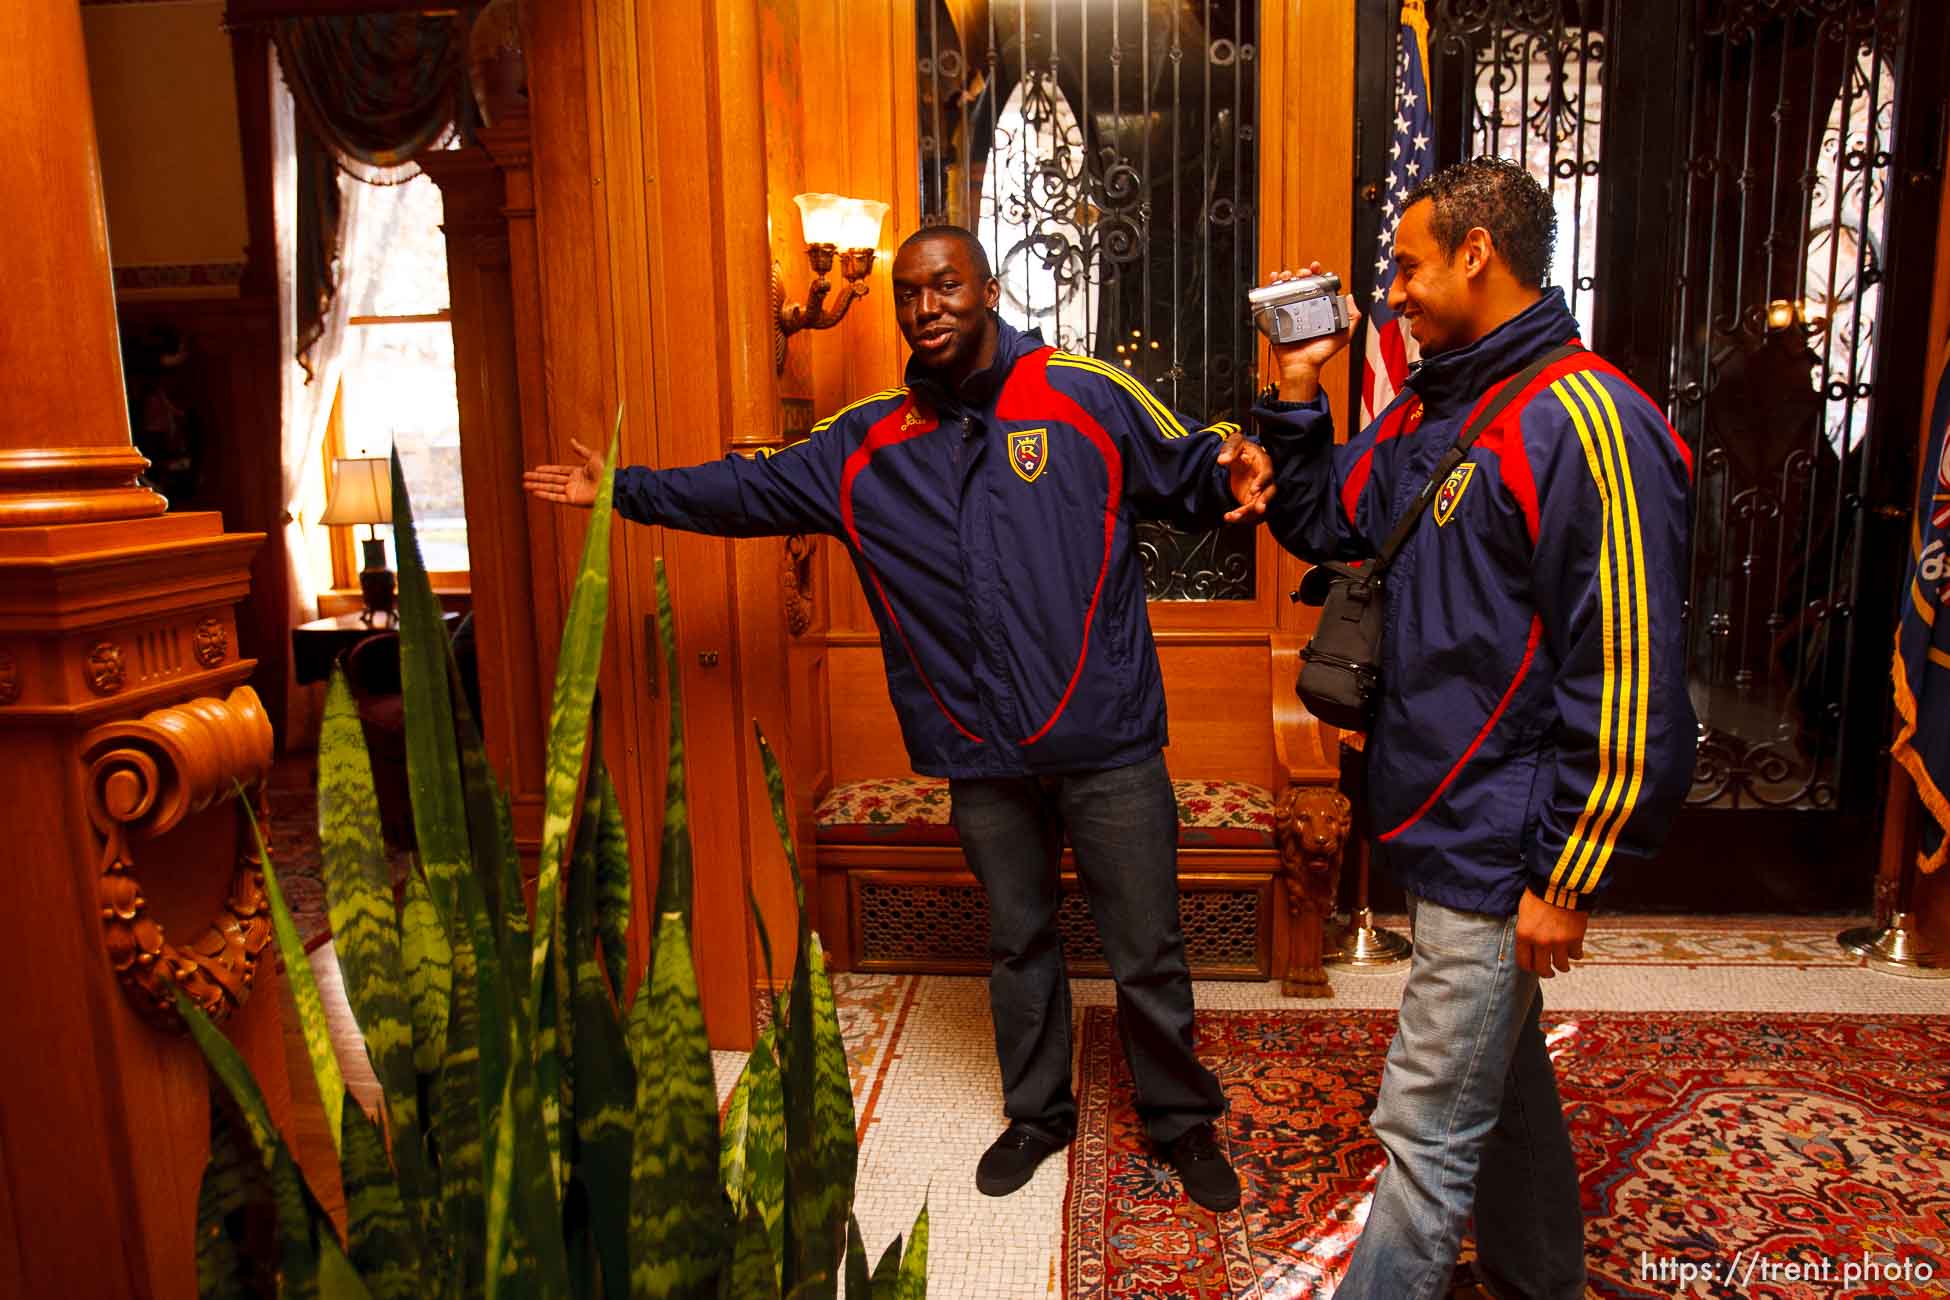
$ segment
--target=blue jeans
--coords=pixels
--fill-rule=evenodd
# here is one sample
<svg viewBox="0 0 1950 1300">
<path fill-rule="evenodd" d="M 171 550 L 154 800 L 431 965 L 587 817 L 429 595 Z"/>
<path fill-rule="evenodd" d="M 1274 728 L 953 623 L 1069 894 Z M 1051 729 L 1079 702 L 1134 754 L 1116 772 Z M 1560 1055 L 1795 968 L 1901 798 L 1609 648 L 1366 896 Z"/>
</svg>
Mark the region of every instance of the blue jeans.
<svg viewBox="0 0 1950 1300">
<path fill-rule="evenodd" d="M 1388 1157 L 1345 1277 L 1336 1293 L 1338 1300 L 1421 1300 L 1446 1293 L 1472 1208 L 1475 1216 L 1479 1271 L 1499 1297 L 1583 1297 L 1585 1277 L 1583 1230 L 1576 1167 L 1540 1019 L 1539 978 L 1518 968 L 1515 957 L 1516 919 L 1458 911 L 1411 895 L 1414 953 L 1396 1034 L 1388 1053 L 1372 1126 Z"/>
<path fill-rule="evenodd" d="M 1058 923 L 1060 859 L 1065 833 L 1115 981 L 1120 1035 L 1135 1081 L 1139 1110 L 1153 1139 L 1165 1143 L 1224 1112 L 1223 1090 L 1194 1054 L 1193 999 L 1178 910 L 1175 801 L 1162 756 L 1106 771 L 1038 777 L 951 781 L 952 817 L 966 861 L 986 891 L 990 912 L 991 1008 L 1007 1118 L 1060 1141 L 1074 1134 L 1076 1110 L 1071 1084 L 1071 1003 Z"/>
</svg>

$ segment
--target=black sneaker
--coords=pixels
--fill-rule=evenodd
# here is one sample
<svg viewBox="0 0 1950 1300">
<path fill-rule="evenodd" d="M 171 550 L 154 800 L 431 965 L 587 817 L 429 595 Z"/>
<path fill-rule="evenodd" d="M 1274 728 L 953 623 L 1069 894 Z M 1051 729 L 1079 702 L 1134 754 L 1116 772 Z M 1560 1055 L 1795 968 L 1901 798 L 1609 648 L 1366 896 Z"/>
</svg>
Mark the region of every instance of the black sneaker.
<svg viewBox="0 0 1950 1300">
<path fill-rule="evenodd" d="M 1240 1205 L 1241 1191 L 1239 1178 L 1219 1146 L 1213 1123 L 1205 1122 L 1197 1125 L 1173 1141 L 1163 1145 L 1164 1158 L 1177 1170 L 1187 1196 L 1195 1203 L 1215 1213 L 1235 1210 Z"/>
<path fill-rule="evenodd" d="M 976 1184 L 979 1192 L 992 1197 L 1008 1196 L 1028 1182 L 1042 1161 L 1068 1144 L 1068 1139 L 1057 1140 L 1013 1122 L 987 1150 L 979 1161 L 976 1173 Z"/>
</svg>

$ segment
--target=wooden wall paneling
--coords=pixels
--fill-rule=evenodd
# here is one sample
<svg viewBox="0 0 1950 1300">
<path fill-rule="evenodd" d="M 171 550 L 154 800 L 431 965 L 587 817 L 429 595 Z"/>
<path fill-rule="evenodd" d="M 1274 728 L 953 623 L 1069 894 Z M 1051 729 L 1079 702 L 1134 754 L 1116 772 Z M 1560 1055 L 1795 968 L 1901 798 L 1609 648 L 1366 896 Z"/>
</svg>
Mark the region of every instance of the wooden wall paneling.
<svg viewBox="0 0 1950 1300">
<path fill-rule="evenodd" d="M 640 7 L 646 214 L 658 465 L 685 465 L 723 456 L 740 410 L 739 383 L 752 381 L 750 330 L 756 305 L 769 301 L 769 284 L 759 294 L 765 253 L 758 239 L 763 177 L 762 104 L 756 92 L 756 29 L 746 0 L 738 0 L 743 19 L 726 23 L 726 8 L 691 0 Z M 682 677 L 692 837 L 695 856 L 697 957 L 705 1020 L 714 1045 L 749 1047 L 753 1037 L 750 991 L 754 975 L 745 886 L 753 854 L 750 770 L 756 757 L 736 672 L 740 610 L 726 598 L 738 588 L 734 546 L 724 540 L 672 531 L 663 540 L 678 623 L 677 670 Z M 703 131 L 695 116 L 668 111 L 676 105 L 706 105 Z M 757 168 L 758 187 L 731 177 Z M 731 208 L 733 191 L 751 204 L 741 213 Z M 769 380 L 769 337 L 762 375 Z"/>
<path fill-rule="evenodd" d="M 808 66 L 820 66 L 845 52 L 844 73 L 818 92 L 828 96 L 805 124 L 806 187 L 890 203 L 869 293 L 833 331 L 795 335 L 791 346 L 809 348 L 813 357 L 815 405 L 822 417 L 874 392 L 899 384 L 907 353 L 894 322 L 891 295 L 891 252 L 920 223 L 913 6 L 896 3 L 862 4 L 841 0 L 800 0 L 801 53 Z M 871 612 L 843 546 L 823 544 L 825 587 L 831 597 L 833 630 L 850 633 L 876 631 Z M 803 284 L 804 260 L 794 243 L 787 284 Z"/>
<path fill-rule="evenodd" d="M 802 42 L 800 0 L 760 0 L 758 7 L 761 52 L 766 194 L 770 262 L 779 277 L 780 300 L 799 301 L 809 280 L 801 222 L 794 196 L 807 190 L 805 154 L 806 86 L 814 67 Z M 849 596 L 832 578 L 827 559 L 841 547 L 831 538 L 809 537 L 813 551 L 808 571 L 811 624 L 797 637 L 788 635 L 784 656 L 787 720 L 783 747 L 772 737 L 785 771 L 804 891 L 814 927 L 829 931 L 813 882 L 817 873 L 814 810 L 818 798 L 831 782 L 825 637 L 832 623 L 835 602 Z M 811 358 L 818 349 L 815 337 L 803 335 L 786 349 L 776 383 L 779 401 L 799 404 L 801 423 L 823 417 L 814 388 Z M 789 968 L 791 944 L 780 940 L 781 920 L 792 917 L 795 903 L 788 881 L 764 872 L 757 881 L 759 903 L 774 941 L 773 978 Z M 782 589 L 785 558 L 780 551 Z"/>
<path fill-rule="evenodd" d="M 1298 267 L 1313 259 L 1347 277 L 1352 256 L 1355 0 L 1267 0 L 1262 6 L 1260 53 L 1261 276 L 1281 267 Z M 1281 549 L 1275 571 L 1278 627 L 1287 632 L 1308 633 L 1314 625 L 1315 612 L 1285 599 L 1308 566 Z M 1344 441 L 1359 413 L 1349 406 L 1352 348 L 1337 357 L 1321 376 Z M 1264 343 L 1260 343 L 1260 374 L 1273 373 Z"/>
<path fill-rule="evenodd" d="M 629 131 L 612 138 L 605 123 L 635 118 L 634 43 L 625 6 L 582 0 L 522 6 L 530 89 L 534 216 L 530 231 L 511 221 L 511 250 L 515 263 L 527 464 L 570 460 L 569 438 L 607 443 L 618 402 L 626 402 L 622 463 L 645 461 L 648 397 L 629 378 L 642 372 L 642 348 L 628 349 L 621 314 L 643 298 L 641 278 L 623 284 L 620 274 L 641 261 L 616 264 L 618 238 L 630 253 L 629 201 L 636 192 Z M 643 666 L 652 651 L 646 630 L 618 595 L 642 540 L 629 525 L 618 525 L 603 683 L 607 749 L 638 874 L 630 933 L 630 970 L 646 968 L 654 919 L 651 904 L 660 845 L 663 736 L 661 707 L 647 696 Z M 543 688 L 553 678 L 556 645 L 586 526 L 575 513 L 527 502 Z M 532 258 L 533 278 L 519 273 L 525 255 Z"/>
<path fill-rule="evenodd" d="M 762 0 L 733 0 L 714 9 L 719 75 L 717 86 L 726 242 L 726 347 L 730 416 L 718 450 L 746 456 L 784 446 L 780 389 L 775 371 L 770 215 L 780 196 L 770 176 L 769 105 L 770 55 L 784 52 L 767 44 L 767 7 Z M 727 924 L 744 932 L 747 978 L 784 979 L 792 969 L 797 918 L 791 875 L 775 821 L 752 726 L 759 725 L 782 770 L 790 820 L 806 764 L 791 729 L 790 658 L 781 580 L 784 543 L 779 537 L 736 541 L 729 547 L 736 614 L 730 663 L 735 702 L 726 743 L 743 781 L 744 851 L 739 857 L 756 898 L 774 942 L 770 970 L 760 949 L 745 889 L 713 891 L 712 903 Z"/>
</svg>

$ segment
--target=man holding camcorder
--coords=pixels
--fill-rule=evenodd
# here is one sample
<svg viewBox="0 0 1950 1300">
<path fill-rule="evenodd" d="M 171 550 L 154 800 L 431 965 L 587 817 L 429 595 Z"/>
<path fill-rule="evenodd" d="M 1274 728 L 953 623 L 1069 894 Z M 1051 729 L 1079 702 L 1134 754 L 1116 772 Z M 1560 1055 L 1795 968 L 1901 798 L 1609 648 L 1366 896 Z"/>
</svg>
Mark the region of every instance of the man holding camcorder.
<svg viewBox="0 0 1950 1300">
<path fill-rule="evenodd" d="M 1682 619 L 1691 456 L 1658 410 L 1622 373 L 1582 347 L 1560 290 L 1542 288 L 1556 229 L 1549 193 L 1513 163 L 1483 158 L 1443 170 L 1409 194 L 1396 237 L 1390 306 L 1405 319 L 1425 358 L 1396 399 L 1358 436 L 1336 447 L 1317 371 L 1348 342 L 1349 329 L 1274 347 L 1280 398 L 1255 412 L 1278 473 L 1267 521 L 1284 546 L 1318 563 L 1304 591 L 1325 604 L 1301 688 L 1320 717 L 1368 729 L 1369 794 L 1378 857 L 1410 894 L 1416 951 L 1372 1124 L 1389 1157 L 1338 1296 L 1392 1300 L 1443 1294 L 1472 1211 L 1483 1277 L 1499 1295 L 1582 1297 L 1585 1271 L 1577 1173 L 1540 1021 L 1540 984 L 1579 957 L 1590 905 L 1623 861 L 1656 852 L 1690 778 L 1697 726 L 1686 688 Z M 1221 459 L 1252 456 L 1234 440 Z"/>
</svg>

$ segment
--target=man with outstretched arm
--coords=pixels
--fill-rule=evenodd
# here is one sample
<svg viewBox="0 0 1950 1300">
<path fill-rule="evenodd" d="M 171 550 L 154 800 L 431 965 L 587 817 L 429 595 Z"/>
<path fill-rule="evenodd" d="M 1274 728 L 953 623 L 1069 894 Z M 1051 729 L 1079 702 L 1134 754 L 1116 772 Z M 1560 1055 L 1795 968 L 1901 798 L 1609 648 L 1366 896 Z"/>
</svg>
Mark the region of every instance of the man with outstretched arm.
<svg viewBox="0 0 1950 1300">
<path fill-rule="evenodd" d="M 1690 780 L 1697 727 L 1687 691 L 1683 628 L 1691 456 L 1657 408 L 1617 368 L 1575 345 L 1523 383 L 1432 495 L 1385 578 L 1380 703 L 1366 744 L 1376 855 L 1410 894 L 1415 953 L 1372 1124 L 1389 1157 L 1337 1298 L 1411 1300 L 1445 1294 L 1472 1211 L 1483 1278 L 1497 1296 L 1583 1297 L 1585 1271 L 1577 1173 L 1540 1021 L 1540 983 L 1579 959 L 1591 903 L 1628 861 L 1655 853 Z M 1549 194 L 1515 163 L 1485 158 L 1448 168 L 1409 193 L 1396 236 L 1390 306 L 1405 319 L 1425 358 L 1399 395 L 1365 431 L 1338 447 L 1316 375 L 1348 335 L 1275 350 L 1280 397 L 1255 413 L 1278 472 L 1267 522 L 1283 545 L 1310 560 L 1373 558 L 1477 411 L 1530 365 L 1578 338 L 1560 290 L 1542 288 L 1556 227 Z"/>
<path fill-rule="evenodd" d="M 1218 1211 L 1237 1206 L 1240 1187 L 1213 1126 L 1226 1107 L 1217 1079 L 1194 1057 L 1192 994 L 1178 912 L 1175 800 L 1160 752 L 1167 740 L 1164 696 L 1132 526 L 1139 518 L 1163 518 L 1194 529 L 1262 514 L 1270 488 L 1260 461 L 1216 461 L 1231 425 L 1204 427 L 1172 412 L 1122 369 L 1047 347 L 995 315 L 1000 288 L 977 237 L 957 227 L 926 227 L 904 241 L 891 268 L 897 321 L 913 354 L 903 383 L 850 405 L 777 453 L 678 469 L 619 468 L 616 509 L 632 521 L 723 535 L 826 533 L 847 547 L 879 629 L 889 687 L 914 771 L 949 779 L 954 823 L 965 858 L 987 893 L 991 917 L 991 1003 L 1008 1127 L 978 1162 L 977 1187 L 996 1197 L 1013 1192 L 1074 1135 L 1070 998 L 1057 924 L 1060 855 L 1066 835 L 1116 983 L 1120 1027 L 1149 1132 L 1195 1202 Z M 526 489 L 543 500 L 588 506 L 602 469 L 599 458 L 572 442 L 581 464 L 530 469 Z"/>
</svg>

